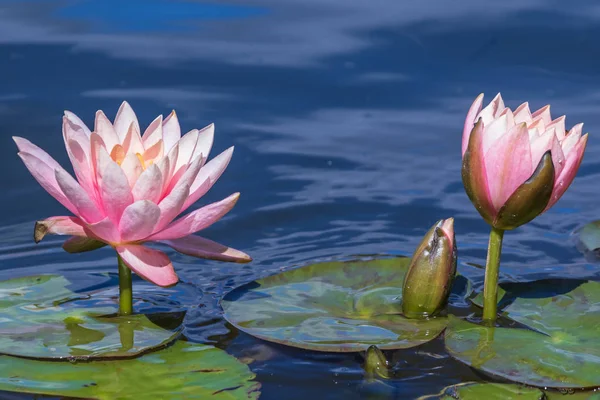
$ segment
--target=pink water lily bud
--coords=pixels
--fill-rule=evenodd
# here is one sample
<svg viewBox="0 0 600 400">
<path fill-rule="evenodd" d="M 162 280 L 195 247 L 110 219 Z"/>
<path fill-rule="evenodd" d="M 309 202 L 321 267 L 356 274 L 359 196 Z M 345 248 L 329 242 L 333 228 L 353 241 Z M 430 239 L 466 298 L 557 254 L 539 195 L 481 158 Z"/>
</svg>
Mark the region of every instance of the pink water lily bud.
<svg viewBox="0 0 600 400">
<path fill-rule="evenodd" d="M 212 225 L 231 210 L 239 198 L 238 192 L 220 201 L 195 210 L 180 218 L 175 219 L 205 194 L 220 177 L 231 159 L 233 146 L 206 163 L 213 142 L 214 124 L 199 130 L 195 129 L 182 136 L 177 116 L 174 111 L 165 119 L 159 115 L 142 133 L 135 113 L 127 102 L 123 102 L 113 123 L 100 110 L 96 114 L 93 132 L 73 113 L 66 111 L 63 120 L 63 139 L 75 174 L 75 178 L 43 150 L 24 138 L 14 137 L 21 158 L 33 176 L 45 190 L 74 215 L 51 217 L 36 223 L 34 237 L 37 243 L 47 234 L 72 236 L 62 245 L 65 250 L 73 253 L 92 250 L 108 245 L 114 248 L 126 265 L 141 277 L 160 286 L 169 286 L 177 283 L 178 278 L 168 257 L 164 252 L 144 246 L 148 242 L 161 242 L 184 254 L 202 258 L 232 262 L 248 263 L 252 259 L 244 253 L 193 234 Z"/>
<path fill-rule="evenodd" d="M 553 206 L 564 193 L 574 179 L 582 160 L 588 135 L 582 135 L 583 124 L 577 124 L 569 131 L 565 131 L 565 116 L 552 120 L 549 104 L 531 114 L 528 103 L 523 103 L 514 111 L 506 107 L 500 93 L 482 110 L 483 93 L 474 101 L 467 115 L 464 127 L 462 143 L 462 179 L 468 196 L 484 219 L 495 228 L 506 230 L 515 228 L 530 221 Z"/>
<path fill-rule="evenodd" d="M 402 300 L 402 310 L 404 315 L 409 318 L 421 318 L 435 315 L 446 306 L 456 272 L 456 263 L 457 257 L 453 217 L 437 222 L 426 234 L 412 256 L 410 264 L 403 283 Z"/>
</svg>

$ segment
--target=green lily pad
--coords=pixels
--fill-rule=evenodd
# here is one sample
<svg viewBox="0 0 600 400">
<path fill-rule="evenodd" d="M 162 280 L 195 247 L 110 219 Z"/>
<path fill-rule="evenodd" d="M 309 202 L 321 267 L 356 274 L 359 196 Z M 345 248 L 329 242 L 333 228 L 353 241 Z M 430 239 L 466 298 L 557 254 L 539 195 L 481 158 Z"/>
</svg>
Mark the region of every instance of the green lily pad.
<svg viewBox="0 0 600 400">
<path fill-rule="evenodd" d="M 586 255 L 587 258 L 597 260 L 600 256 L 600 219 L 589 223 L 580 228 L 573 233 L 576 245 L 579 250 Z"/>
<path fill-rule="evenodd" d="M 455 334 L 456 325 L 454 321 L 446 335 L 446 346 L 450 352 L 457 351 L 456 357 L 468 364 L 493 374 L 503 376 L 511 380 L 541 387 L 568 388 L 594 388 L 600 386 L 600 329 L 598 323 L 600 319 L 600 282 L 573 280 L 543 280 L 535 282 L 505 284 L 499 291 L 499 304 L 503 317 L 521 324 L 524 329 L 490 328 L 475 326 L 465 336 L 476 351 L 472 353 L 467 344 L 458 339 Z M 481 355 L 479 340 L 475 340 L 475 335 L 480 335 L 485 344 L 486 351 L 485 362 Z M 518 376 L 508 372 L 516 368 L 510 364 L 520 362 Z M 482 296 L 477 296 L 472 302 L 481 306 Z"/>
<path fill-rule="evenodd" d="M 127 316 L 116 316 L 117 308 L 110 299 L 96 298 L 92 295 L 74 293 L 66 287 L 71 283 L 60 275 L 40 275 L 23 278 L 18 278 L 0 282 L 0 354 L 41 359 L 75 359 L 79 360 L 105 358 L 118 358 L 133 357 L 157 347 L 164 346 L 175 340 L 180 335 L 178 331 L 165 330 L 152 322 L 143 314 Z"/>
<path fill-rule="evenodd" d="M 479 325 L 450 316 L 450 323 L 445 334 L 445 344 L 448 351 L 454 358 L 478 370 L 513 381 L 537 387 L 560 388 L 594 388 L 600 386 L 600 351 L 598 340 L 559 332 L 549 335 L 525 329 L 489 327 Z"/>
<path fill-rule="evenodd" d="M 305 266 L 252 282 L 237 288 L 225 296 L 221 302 L 226 320 L 242 331 L 264 340 L 296 347 L 320 351 L 343 352 L 365 351 L 372 344 L 382 349 L 397 349 L 414 347 L 436 338 L 447 326 L 447 318 L 442 316 L 428 319 L 408 319 L 401 315 L 401 299 L 404 276 L 411 260 L 404 257 L 398 257 L 340 262 L 326 262 Z"/>
<path fill-rule="evenodd" d="M 451 386 L 444 389 L 440 394 L 422 397 L 418 400 L 478 400 L 482 399 L 489 400 L 540 400 L 545 399 L 544 392 L 538 389 L 514 384 L 484 383 L 470 382 Z"/>
<path fill-rule="evenodd" d="M 260 385 L 253 381 L 254 375 L 245 364 L 241 363 L 224 351 L 207 345 L 177 341 L 174 345 L 162 351 L 147 354 L 135 359 L 65 363 L 0 356 L 0 390 L 18 392 L 81 398 L 108 399 L 230 399 L 258 399 Z"/>
</svg>

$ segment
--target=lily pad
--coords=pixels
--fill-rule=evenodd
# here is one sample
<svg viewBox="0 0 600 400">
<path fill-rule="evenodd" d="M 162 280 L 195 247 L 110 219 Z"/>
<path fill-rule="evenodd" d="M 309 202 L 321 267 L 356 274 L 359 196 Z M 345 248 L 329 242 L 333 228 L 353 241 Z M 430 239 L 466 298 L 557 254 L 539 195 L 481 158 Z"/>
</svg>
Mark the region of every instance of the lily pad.
<svg viewBox="0 0 600 400">
<path fill-rule="evenodd" d="M 227 320 L 238 329 L 261 339 L 296 347 L 320 351 L 343 352 L 354 352 L 363 351 L 373 344 L 382 349 L 397 349 L 414 347 L 436 338 L 447 326 L 447 318 L 442 316 L 428 319 L 408 319 L 401 315 L 402 284 L 411 259 L 403 257 L 366 259 L 343 262 L 327 262 L 309 265 L 255 281 L 237 288 L 225 296 L 221 302 Z"/>
<path fill-rule="evenodd" d="M 448 351 L 454 358 L 478 370 L 513 381 L 523 383 L 531 386 L 557 388 L 592 388 L 600 386 L 600 350 L 598 341 L 591 338 L 575 336 L 567 332 L 549 335 L 525 329 L 489 327 L 479 325 L 450 316 L 450 323 L 445 334 L 445 344 Z"/>
<path fill-rule="evenodd" d="M 224 351 L 207 345 L 177 341 L 174 345 L 162 351 L 146 354 L 137 359 L 63 363 L 0 356 L 0 390 L 9 391 L 81 398 L 110 399 L 216 399 L 258 399 L 260 385 L 253 381 L 254 375 L 247 366 L 241 363 Z"/>
<path fill-rule="evenodd" d="M 600 282 L 573 280 L 543 280 L 534 282 L 505 284 L 499 294 L 499 306 L 504 317 L 521 324 L 523 329 L 467 327 L 465 322 L 452 323 L 446 335 L 446 345 L 451 354 L 456 351 L 456 357 L 474 367 L 511 380 L 542 387 L 567 388 L 595 388 L 600 386 L 600 330 L 598 324 L 600 317 Z M 462 341 L 459 337 L 464 336 L 456 331 L 458 325 L 462 329 L 470 329 Z M 478 296 L 472 301 L 481 306 L 482 297 Z M 520 372 L 517 377 L 513 371 L 518 368 Z M 519 367 L 510 365 L 519 362 Z M 488 349 L 482 353 L 481 348 Z"/>
<path fill-rule="evenodd" d="M 489 400 L 540 400 L 545 399 L 544 392 L 538 389 L 514 384 L 486 383 L 471 382 L 450 386 L 444 389 L 440 394 L 422 397 L 418 400 L 478 400 L 482 399 Z"/>
<path fill-rule="evenodd" d="M 134 357 L 151 349 L 169 344 L 178 337 L 179 332 L 164 329 L 150 321 L 146 315 L 116 316 L 117 307 L 104 299 L 96 298 L 92 295 L 74 293 L 67 288 L 70 282 L 60 275 L 40 275 L 30 277 L 13 279 L 0 282 L 0 354 L 41 359 L 75 359 L 79 360 L 105 358 L 119 358 Z"/>
<path fill-rule="evenodd" d="M 573 234 L 576 246 L 588 259 L 597 261 L 600 257 L 600 219 L 589 223 L 576 230 Z"/>
</svg>

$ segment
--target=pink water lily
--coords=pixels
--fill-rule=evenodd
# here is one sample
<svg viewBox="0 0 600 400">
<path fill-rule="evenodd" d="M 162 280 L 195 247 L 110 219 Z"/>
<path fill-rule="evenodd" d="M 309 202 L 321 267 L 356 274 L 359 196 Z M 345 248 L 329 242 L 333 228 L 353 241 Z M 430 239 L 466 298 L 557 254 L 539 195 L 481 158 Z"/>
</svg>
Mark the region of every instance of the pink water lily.
<svg viewBox="0 0 600 400">
<path fill-rule="evenodd" d="M 565 116 L 552 120 L 549 105 L 531 113 L 527 102 L 520 105 L 514 112 L 505 106 L 500 93 L 482 110 L 483 93 L 474 101 L 467 115 L 462 138 L 463 180 L 467 193 L 479 212 L 492 226 L 503 229 L 511 229 L 528 222 L 554 205 L 565 192 L 573 180 L 582 161 L 588 134 L 582 135 L 583 124 L 577 124 L 569 131 L 565 131 Z"/>
<path fill-rule="evenodd" d="M 80 252 L 94 249 L 107 244 L 113 247 L 126 265 L 141 277 L 160 286 L 168 286 L 176 283 L 178 278 L 168 257 L 164 252 L 144 246 L 145 242 L 161 242 L 184 254 L 202 258 L 233 262 L 248 262 L 252 259 L 242 252 L 197 236 L 193 234 L 211 225 L 232 209 L 240 195 L 236 193 L 220 201 L 195 210 L 176 220 L 177 216 L 186 210 L 206 193 L 222 174 L 231 159 L 233 146 L 206 163 L 213 142 L 214 128 L 212 124 L 200 130 L 195 129 L 182 136 L 178 120 L 174 110 L 164 121 L 160 115 L 141 133 L 136 115 L 128 103 L 121 104 L 113 124 L 102 111 L 97 111 L 93 133 L 74 113 L 66 111 L 63 120 L 63 137 L 76 179 L 43 150 L 24 138 L 14 137 L 21 159 L 39 184 L 74 215 L 50 217 L 36 224 L 35 238 L 38 242 L 46 234 L 71 235 L 62 247 L 69 252 Z"/>
</svg>

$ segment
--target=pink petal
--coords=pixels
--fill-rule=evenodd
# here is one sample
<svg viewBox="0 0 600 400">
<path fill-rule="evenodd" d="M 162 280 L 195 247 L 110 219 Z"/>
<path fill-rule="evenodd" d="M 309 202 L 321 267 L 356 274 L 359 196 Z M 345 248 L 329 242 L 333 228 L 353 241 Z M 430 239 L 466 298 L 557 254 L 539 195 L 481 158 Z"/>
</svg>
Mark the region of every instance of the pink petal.
<svg viewBox="0 0 600 400">
<path fill-rule="evenodd" d="M 546 130 L 550 130 L 554 129 L 556 133 L 557 138 L 562 141 L 565 137 L 566 133 L 565 122 L 566 116 L 562 116 L 554 120 L 549 124 L 546 126 Z"/>
<path fill-rule="evenodd" d="M 119 225 L 119 229 L 121 233 L 121 238 L 123 242 L 131 242 L 141 240 L 152 234 L 154 228 L 160 216 L 160 209 L 156 204 L 148 200 L 141 200 L 133 203 L 127 207 L 124 211 Z"/>
<path fill-rule="evenodd" d="M 64 113 L 65 117 L 69 120 L 70 124 L 71 125 L 76 129 L 81 131 L 88 136 L 92 133 L 90 131 L 89 129 L 85 123 L 75 114 L 69 111 L 65 110 Z"/>
<path fill-rule="evenodd" d="M 146 164 L 155 162 L 157 159 L 161 159 L 163 156 L 163 142 L 164 141 L 160 140 L 158 142 L 149 147 L 147 147 L 142 156 Z"/>
<path fill-rule="evenodd" d="M 532 114 L 532 118 L 535 120 L 539 119 L 543 122 L 544 126 L 545 126 L 549 125 L 552 121 L 552 119 L 550 109 L 550 105 L 546 105 L 538 110 Z"/>
<path fill-rule="evenodd" d="M 128 267 L 138 275 L 146 280 L 163 287 L 174 285 L 178 282 L 178 278 L 168 257 L 164 252 L 152 249 L 139 245 L 121 245 L 116 247 L 117 253 Z"/>
<path fill-rule="evenodd" d="M 177 185 L 183 184 L 187 185 L 191 187 L 192 184 L 197 177 L 199 173 L 204 162 L 204 158 L 202 155 L 198 155 L 188 166 L 182 176 L 178 179 L 176 183 L 171 181 L 171 184 L 175 183 Z"/>
<path fill-rule="evenodd" d="M 511 129 L 505 135 L 498 139 L 485 156 L 485 162 L 490 191 L 490 195 L 493 205 L 496 210 L 500 209 L 519 186 L 523 184 L 531 175 L 533 171 L 529 138 L 527 128 L 525 122 L 515 126 Z"/>
<path fill-rule="evenodd" d="M 113 125 L 103 112 L 100 110 L 96 112 L 95 127 L 95 132 L 99 135 L 103 142 L 106 148 L 109 153 L 115 145 L 122 143 L 118 136 Z"/>
<path fill-rule="evenodd" d="M 561 143 L 562 150 L 566 158 L 569 154 L 575 147 L 575 146 L 579 141 L 581 137 L 581 132 L 583 124 L 578 124 L 569 131 L 569 132 Z"/>
<path fill-rule="evenodd" d="M 104 219 L 98 222 L 91 224 L 86 225 L 86 230 L 87 236 L 99 239 L 104 242 L 112 244 L 116 244 L 121 242 L 121 237 L 116 224 L 111 221 L 109 217 L 105 217 Z"/>
<path fill-rule="evenodd" d="M 69 140 L 68 144 L 69 152 L 74 171 L 79 182 L 83 188 L 90 196 L 93 201 L 96 201 L 96 195 L 94 185 L 94 174 L 91 167 L 90 162 L 85 152 L 77 141 Z"/>
<path fill-rule="evenodd" d="M 444 233 L 449 241 L 450 243 L 450 248 L 453 248 L 454 244 L 455 237 L 454 228 L 454 218 L 449 218 L 445 220 L 444 219 L 441 228 Z"/>
<path fill-rule="evenodd" d="M 62 168 L 58 162 L 53 159 L 50 155 L 40 148 L 28 140 L 20 137 L 13 136 L 13 140 L 14 140 L 20 152 L 28 153 L 32 155 L 47 165 L 49 168 L 54 169 Z"/>
<path fill-rule="evenodd" d="M 206 228 L 221 218 L 231 210 L 239 198 L 239 193 L 235 193 L 218 202 L 210 204 L 194 211 L 174 222 L 162 231 L 151 236 L 148 240 L 167 240 L 180 238 L 189 235 Z"/>
<path fill-rule="evenodd" d="M 164 186 L 169 186 L 174 174 L 179 154 L 179 146 L 175 144 L 168 153 L 167 158 L 169 162 L 168 165 L 169 166 L 167 175 L 163 172 L 163 176 L 165 179 L 166 185 Z"/>
<path fill-rule="evenodd" d="M 145 148 L 147 149 L 157 143 L 163 139 L 163 131 L 162 126 L 163 124 L 162 115 L 159 115 L 147 128 L 142 136 L 142 140 Z"/>
<path fill-rule="evenodd" d="M 482 105 L 484 94 L 482 93 L 475 99 L 470 108 L 467 114 L 465 121 L 463 130 L 462 143 L 462 153 L 463 157 L 467 149 L 471 132 L 473 129 L 476 122 L 476 116 L 480 113 Z"/>
<path fill-rule="evenodd" d="M 70 174 L 63 170 L 57 169 L 55 173 L 56 180 L 59 186 L 67 198 L 76 208 L 78 212 L 76 214 L 84 219 L 85 222 L 90 223 L 99 222 L 104 216 L 101 211 L 97 209 L 96 205 L 92 200 L 88 194 Z"/>
<path fill-rule="evenodd" d="M 201 237 L 193 235 L 190 235 L 185 237 L 177 239 L 162 241 L 164 243 L 181 253 L 191 256 L 201 258 L 228 262 L 245 263 L 252 261 L 252 258 L 248 255 L 240 251 Z"/>
<path fill-rule="evenodd" d="M 574 133 L 578 133 L 580 136 L 582 133 L 583 123 L 580 123 L 576 125 L 572 127 L 573 128 L 569 131 L 569 135 Z"/>
<path fill-rule="evenodd" d="M 131 125 L 133 124 L 138 133 L 140 132 L 139 124 L 136 116 L 133 110 L 129 104 L 125 100 L 121 105 L 117 113 L 114 123 L 114 127 L 117 134 L 120 140 L 120 143 L 123 143 Z"/>
<path fill-rule="evenodd" d="M 490 123 L 495 119 L 499 117 L 502 112 L 505 108 L 503 100 L 500 93 L 498 93 L 491 103 L 482 110 L 475 119 L 482 118 L 483 123 L 487 126 Z"/>
<path fill-rule="evenodd" d="M 126 176 L 130 187 L 133 188 L 135 185 L 139 177 L 144 171 L 140 161 L 136 154 L 131 153 L 126 156 L 121 165 L 121 168 Z"/>
<path fill-rule="evenodd" d="M 92 132 L 90 136 L 90 149 L 91 167 L 94 174 L 94 178 L 93 179 L 95 183 L 97 179 L 98 161 L 98 154 L 102 151 L 106 152 L 107 150 L 104 142 L 102 138 L 96 132 Z"/>
<path fill-rule="evenodd" d="M 47 234 L 64 235 L 86 237 L 87 235 L 84 228 L 85 225 L 83 221 L 76 217 L 66 216 L 58 216 L 56 217 L 51 217 L 44 220 L 38 221 L 35 223 L 34 234 L 34 242 L 39 243 Z"/>
<path fill-rule="evenodd" d="M 565 158 L 558 139 L 554 130 L 549 130 L 539 137 L 534 139 L 531 143 L 531 155 L 533 170 L 538 165 L 543 155 L 550 149 L 554 167 L 555 176 L 559 175 L 564 167 Z"/>
<path fill-rule="evenodd" d="M 140 133 L 138 124 L 131 123 L 123 140 L 122 144 L 126 154 L 130 153 L 139 154 L 144 154 L 144 147 Z"/>
<path fill-rule="evenodd" d="M 171 163 L 169 157 L 164 157 L 156 164 L 155 164 L 161 173 L 161 181 L 159 186 L 161 190 L 161 194 L 159 200 L 163 198 L 168 192 L 167 189 L 169 188 L 170 180 L 169 175 L 171 171 Z"/>
<path fill-rule="evenodd" d="M 175 174 L 179 174 L 181 176 L 183 167 L 187 167 L 195 150 L 198 141 L 199 135 L 199 131 L 195 129 L 189 132 L 182 137 L 178 144 L 178 157 L 175 168 Z"/>
<path fill-rule="evenodd" d="M 55 173 L 55 169 L 52 168 L 35 156 L 26 152 L 20 152 L 19 155 L 27 168 L 36 180 L 45 190 L 65 207 L 74 214 L 77 214 L 77 209 L 67 198 L 64 194 L 56 181 Z"/>
<path fill-rule="evenodd" d="M 162 175 L 158 165 L 153 164 L 141 174 L 132 190 L 133 197 L 135 201 L 142 200 L 149 200 L 156 204 L 159 202 L 162 191 Z"/>
<path fill-rule="evenodd" d="M 165 228 L 170 223 L 180 214 L 185 201 L 189 195 L 190 187 L 189 185 L 178 185 L 163 199 L 161 201 L 158 205 L 160 209 L 160 217 L 154 231 L 158 232 Z"/>
<path fill-rule="evenodd" d="M 230 147 L 202 167 L 195 179 L 190 188 L 190 195 L 186 201 L 181 211 L 182 212 L 186 210 L 186 209 L 207 193 L 214 184 L 220 177 L 227 167 L 233 154 L 234 147 Z"/>
<path fill-rule="evenodd" d="M 463 160 L 462 177 L 465 188 L 481 215 L 486 216 L 493 221 L 498 210 L 494 208 L 490 195 L 489 184 L 487 174 L 484 154 L 482 149 L 483 145 L 484 125 L 480 119 L 471 133 L 469 146 L 465 154 L 468 154 L 468 166 Z"/>
<path fill-rule="evenodd" d="M 170 115 L 164 120 L 162 131 L 163 129 L 164 152 L 167 153 L 177 144 L 181 137 L 181 132 L 179 122 L 175 111 L 172 111 Z"/>
<path fill-rule="evenodd" d="M 562 196 L 572 182 L 577 172 L 582 161 L 587 142 L 588 134 L 585 134 L 576 145 L 574 150 L 570 152 L 565 162 L 565 165 L 561 173 L 555 179 L 553 191 L 551 198 L 545 210 L 545 211 L 552 207 Z"/>
<path fill-rule="evenodd" d="M 193 160 L 202 155 L 205 160 L 207 159 L 213 144 L 214 138 L 214 131 L 215 129 L 214 124 L 211 124 L 206 127 L 202 128 L 199 132 L 198 139 L 194 150 L 189 160 Z"/>
<path fill-rule="evenodd" d="M 99 148 L 98 157 L 98 162 L 97 179 L 99 191 L 104 209 L 107 216 L 112 220 L 114 224 L 118 224 L 121 218 L 122 213 L 126 207 L 133 203 L 133 198 L 127 177 L 123 171 L 109 156 L 104 148 Z"/>
<path fill-rule="evenodd" d="M 72 157 L 70 150 L 69 141 L 72 140 L 78 143 L 81 148 L 84 152 L 87 159 L 91 158 L 89 152 L 90 150 L 90 135 L 89 131 L 86 126 L 87 133 L 81 126 L 74 124 L 67 116 L 63 116 L 63 137 L 69 156 Z"/>
<path fill-rule="evenodd" d="M 509 130 L 515 126 L 514 118 L 512 113 L 509 109 L 507 112 L 503 114 L 498 118 L 492 121 L 488 124 L 484 124 L 483 147 L 484 155 L 489 151 L 493 144 L 497 142 L 500 137 L 506 134 Z"/>
<path fill-rule="evenodd" d="M 525 123 L 528 125 L 532 123 L 532 116 L 529 108 L 529 104 L 526 102 L 522 104 L 514 111 L 513 115 L 514 115 L 515 124 Z"/>
</svg>

